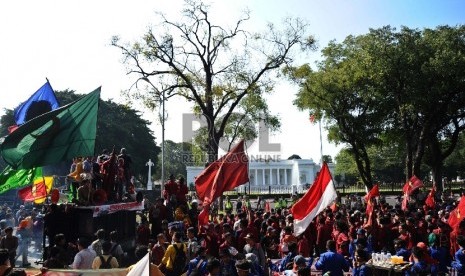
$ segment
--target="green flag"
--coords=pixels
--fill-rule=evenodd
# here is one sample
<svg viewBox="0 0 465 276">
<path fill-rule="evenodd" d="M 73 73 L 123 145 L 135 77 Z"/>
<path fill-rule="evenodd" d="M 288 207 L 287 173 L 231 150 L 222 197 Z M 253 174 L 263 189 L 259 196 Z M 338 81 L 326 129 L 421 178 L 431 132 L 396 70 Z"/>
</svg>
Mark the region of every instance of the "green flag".
<svg viewBox="0 0 465 276">
<path fill-rule="evenodd" d="M 9 190 L 26 186 L 32 183 L 34 179 L 38 178 L 43 176 L 42 167 L 35 168 L 31 169 L 27 169 L 15 170 L 8 166 L 7 166 L 0 176 L 0 194 L 1 194 Z"/>
<path fill-rule="evenodd" d="M 6 162 L 15 169 L 29 169 L 58 163 L 62 161 L 69 160 L 77 156 L 87 156 L 94 155 L 98 106 L 100 93 L 100 87 L 94 91 L 72 103 L 39 116 L 22 125 L 17 129 L 5 138 L 4 142 L 0 145 L 0 152 Z"/>
</svg>

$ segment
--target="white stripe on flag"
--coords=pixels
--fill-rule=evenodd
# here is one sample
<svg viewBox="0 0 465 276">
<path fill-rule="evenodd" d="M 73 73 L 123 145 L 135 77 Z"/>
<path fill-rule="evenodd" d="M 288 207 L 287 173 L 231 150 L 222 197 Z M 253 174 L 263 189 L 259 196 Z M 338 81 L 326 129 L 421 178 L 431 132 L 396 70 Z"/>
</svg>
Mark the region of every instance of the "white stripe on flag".
<svg viewBox="0 0 465 276">
<path fill-rule="evenodd" d="M 294 218 L 294 235 L 297 236 L 303 233 L 311 222 L 315 217 L 335 200 L 337 196 L 337 194 L 333 184 L 333 181 L 331 180 L 326 187 L 326 188 L 316 206 L 304 218 L 300 220 Z"/>
</svg>

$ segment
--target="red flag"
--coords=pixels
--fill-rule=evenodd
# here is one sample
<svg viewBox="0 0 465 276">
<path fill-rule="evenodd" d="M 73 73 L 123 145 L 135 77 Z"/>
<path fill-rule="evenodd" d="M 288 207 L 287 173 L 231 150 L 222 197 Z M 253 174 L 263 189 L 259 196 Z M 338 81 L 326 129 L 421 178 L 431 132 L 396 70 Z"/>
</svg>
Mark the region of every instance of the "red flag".
<svg viewBox="0 0 465 276">
<path fill-rule="evenodd" d="M 406 182 L 403 188 L 403 193 L 409 195 L 410 195 L 416 190 L 424 186 L 423 182 L 418 178 L 414 175 L 413 175 L 408 182 Z"/>
<path fill-rule="evenodd" d="M 408 206 L 409 196 L 406 194 L 404 194 L 404 197 L 402 203 L 401 208 L 403 211 L 407 211 L 408 210 Z"/>
<path fill-rule="evenodd" d="M 462 196 L 458 205 L 449 215 L 448 224 L 453 228 L 451 229 L 456 229 L 465 214 L 465 196 Z"/>
<path fill-rule="evenodd" d="M 368 203 L 369 201 L 369 200 L 375 197 L 379 197 L 380 195 L 379 188 L 378 184 L 377 184 L 372 187 L 372 188 L 365 197 L 365 199 Z"/>
<path fill-rule="evenodd" d="M 368 198 L 366 209 L 366 214 L 369 215 L 373 212 L 374 208 L 374 205 L 372 201 L 372 198 L 370 198 L 369 200 Z"/>
<path fill-rule="evenodd" d="M 198 197 L 202 201 L 204 206 L 211 204 L 215 199 L 223 194 L 223 192 L 232 190 L 236 187 L 246 183 L 249 181 L 248 170 L 248 158 L 244 151 L 244 141 L 242 140 L 228 153 L 216 161 L 212 163 L 199 175 L 195 178 L 195 185 Z"/>
<path fill-rule="evenodd" d="M 38 203 L 42 203 L 45 199 L 48 193 L 50 192 L 53 181 L 53 177 L 44 177 L 36 180 L 35 181 L 32 185 L 24 188 L 18 191 L 18 197 L 23 201 L 29 202 L 31 201 L 35 201 Z"/>
<path fill-rule="evenodd" d="M 433 186 L 425 201 L 425 205 L 432 209 L 434 209 L 435 205 L 435 186 Z"/>
<path fill-rule="evenodd" d="M 265 201 L 265 211 L 266 213 L 270 213 L 271 211 L 270 205 L 268 201 Z"/>
<path fill-rule="evenodd" d="M 291 210 L 294 220 L 294 235 L 297 236 L 304 232 L 308 226 L 315 217 L 335 200 L 337 196 L 329 169 L 326 163 L 323 164 L 318 176 L 306 193 L 299 201 L 292 206 Z"/>
</svg>

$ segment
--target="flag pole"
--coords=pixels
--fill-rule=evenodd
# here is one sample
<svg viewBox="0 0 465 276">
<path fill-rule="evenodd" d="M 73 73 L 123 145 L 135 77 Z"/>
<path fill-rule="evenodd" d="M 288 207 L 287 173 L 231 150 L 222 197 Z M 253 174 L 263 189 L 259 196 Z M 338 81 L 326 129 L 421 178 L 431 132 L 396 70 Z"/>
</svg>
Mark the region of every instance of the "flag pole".
<svg viewBox="0 0 465 276">
<path fill-rule="evenodd" d="M 322 118 L 318 121 L 319 125 L 319 130 L 320 146 L 320 163 L 323 164 L 323 150 L 322 135 L 322 131 L 321 124 Z"/>
</svg>

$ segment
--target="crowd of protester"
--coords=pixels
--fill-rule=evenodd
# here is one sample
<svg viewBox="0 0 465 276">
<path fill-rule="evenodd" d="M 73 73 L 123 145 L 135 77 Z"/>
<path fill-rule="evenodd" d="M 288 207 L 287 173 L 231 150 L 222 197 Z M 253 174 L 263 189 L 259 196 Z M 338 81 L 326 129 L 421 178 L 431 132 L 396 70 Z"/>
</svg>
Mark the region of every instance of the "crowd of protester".
<svg viewBox="0 0 465 276">
<path fill-rule="evenodd" d="M 56 227 L 45 227 L 46 246 L 42 249 L 42 231 L 44 222 L 50 226 L 60 224 L 57 213 L 66 212 L 66 207 L 53 204 L 47 205 L 40 212 L 35 208 L 27 210 L 22 206 L 15 212 L 5 205 L 0 208 L 1 239 L 0 244 L 0 260 L 7 254 L 7 262 L 11 268 L 21 256 L 22 267 L 28 267 L 28 249 L 33 245 L 35 250 L 46 250 L 43 260 L 43 268 L 102 269 L 129 267 L 149 252 L 153 275 L 255 275 L 259 276 L 278 275 L 310 275 L 316 273 L 330 275 L 374 275 L 373 266 L 368 264 L 374 253 L 401 256 L 406 264 L 402 272 L 407 275 L 445 275 L 453 271 L 465 276 L 465 220 L 459 222 L 454 229 L 447 222 L 460 197 L 449 192 L 436 197 L 435 208 L 428 207 L 419 193 L 413 195 L 406 209 L 401 207 L 401 198 L 389 203 L 382 195 L 375 200 L 373 211 L 366 213 L 366 205 L 362 196 L 350 195 L 329 206 L 312 221 L 303 234 L 294 236 L 293 218 L 289 208 L 298 198 L 265 200 L 257 196 L 252 204 L 251 197 L 243 196 L 232 201 L 228 197 L 215 201 L 210 211 L 209 224 L 199 225 L 198 220 L 201 204 L 189 191 L 183 177 L 176 179 L 172 174 L 164 186 L 163 196 L 153 202 L 145 201 L 146 209 L 138 214 L 136 229 L 135 248 L 124 248 L 118 242 L 120 238 L 114 229 L 99 229 L 93 238 L 81 237 L 74 239 L 68 237 Z M 95 204 L 96 197 L 78 191 L 83 187 L 94 192 L 100 189 L 107 189 L 109 193 L 107 200 L 117 202 L 125 200 L 123 195 L 131 189 L 130 176 L 123 170 L 115 171 L 114 185 L 110 186 L 104 182 L 105 174 L 102 168 L 106 161 L 111 160 L 110 156 L 99 156 L 93 164 L 92 158 L 76 159 L 69 176 L 77 182 L 75 203 L 85 205 Z M 124 158 L 113 158 L 116 163 L 124 167 Z M 91 177 L 82 177 L 87 172 Z M 120 156 L 127 153 L 122 150 Z M 86 159 L 91 165 L 85 164 Z"/>
</svg>

